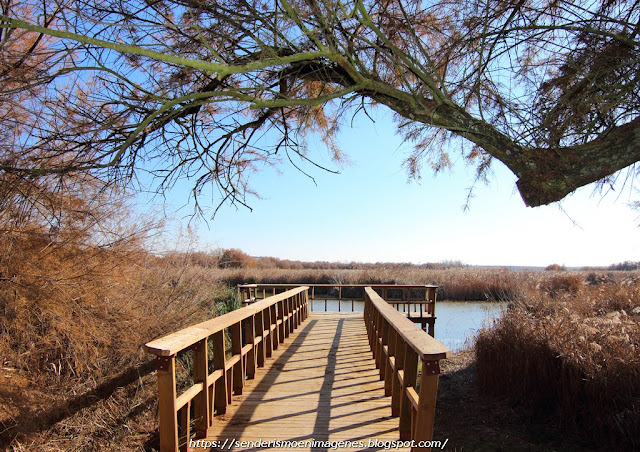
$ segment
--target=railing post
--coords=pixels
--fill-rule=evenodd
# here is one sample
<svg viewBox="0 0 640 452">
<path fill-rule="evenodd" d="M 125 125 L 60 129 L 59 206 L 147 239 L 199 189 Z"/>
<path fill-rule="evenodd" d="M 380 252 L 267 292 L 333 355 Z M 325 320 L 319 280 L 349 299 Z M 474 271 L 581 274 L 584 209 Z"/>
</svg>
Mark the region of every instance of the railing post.
<svg viewBox="0 0 640 452">
<path fill-rule="evenodd" d="M 257 367 L 263 367 L 265 362 L 266 354 L 265 340 L 264 333 L 264 314 L 262 310 L 256 314 L 256 335 L 260 340 L 257 347 Z"/>
<path fill-rule="evenodd" d="M 191 412 L 191 401 L 188 401 L 182 408 L 178 410 L 179 420 L 179 433 L 180 433 L 178 442 L 179 444 L 179 450 L 182 452 L 189 452 L 188 444 L 191 434 L 190 427 L 191 429 L 191 420 L 190 416 Z"/>
<path fill-rule="evenodd" d="M 256 366 L 255 345 L 255 316 L 253 315 L 245 319 L 244 324 L 244 333 L 245 343 L 251 345 L 251 348 L 248 352 L 246 356 L 246 379 L 253 379 L 255 375 Z"/>
<path fill-rule="evenodd" d="M 301 293 L 301 302 L 302 306 L 301 313 L 301 321 L 300 323 L 304 322 L 308 316 L 308 291 L 304 291 L 306 292 Z"/>
<path fill-rule="evenodd" d="M 428 307 L 429 312 L 432 318 L 435 317 L 435 310 L 436 304 L 437 292 L 435 288 L 432 287 L 428 289 L 429 293 L 429 297 L 430 303 Z M 433 320 L 429 322 L 428 329 L 428 334 L 435 338 L 435 333 L 434 329 L 435 323 Z"/>
<path fill-rule="evenodd" d="M 440 372 L 439 361 L 428 361 L 422 360 L 422 368 L 418 406 L 416 417 L 416 428 L 415 439 L 417 444 L 423 441 L 431 441 L 433 438 L 433 431 L 438 382 L 438 377 Z M 430 451 L 430 448 L 419 448 L 417 447 L 412 450 L 419 451 Z"/>
<path fill-rule="evenodd" d="M 227 401 L 227 387 L 226 356 L 224 332 L 222 331 L 218 331 L 212 337 L 213 341 L 214 367 L 215 370 L 221 370 L 222 376 L 215 383 L 214 407 L 218 415 L 226 413 Z"/>
<path fill-rule="evenodd" d="M 263 310 L 263 322 L 266 338 L 263 334 L 265 345 L 265 358 L 269 358 L 272 356 L 273 348 L 273 335 L 274 331 L 271 330 L 271 306 Z"/>
<path fill-rule="evenodd" d="M 411 388 L 415 387 L 417 376 L 417 372 L 418 356 L 407 342 L 404 347 L 404 375 L 401 394 L 399 428 L 400 440 L 412 440 L 412 415 L 413 407 L 407 393 L 407 388 Z"/>
<path fill-rule="evenodd" d="M 277 350 L 280 342 L 279 337 L 279 333 L 277 313 L 277 305 L 275 304 L 270 307 L 270 329 L 272 325 L 274 328 L 272 332 L 272 350 Z"/>
<path fill-rule="evenodd" d="M 194 383 L 203 383 L 203 390 L 193 399 L 195 422 L 195 426 L 197 437 L 202 438 L 207 436 L 209 427 L 211 426 L 209 393 L 208 388 L 208 338 L 205 338 L 192 346 L 194 355 L 193 358 L 193 377 Z"/>
<path fill-rule="evenodd" d="M 397 334 L 394 328 L 390 327 L 388 333 L 388 341 L 386 359 L 386 367 L 384 383 L 384 390 L 385 396 L 392 396 L 392 385 L 395 372 L 396 365 L 395 360 L 395 347 Z"/>
<path fill-rule="evenodd" d="M 411 306 L 409 298 L 409 293 L 408 288 L 403 288 L 402 291 L 402 300 L 405 305 L 406 305 L 407 309 L 407 318 L 410 318 L 411 308 Z"/>
<path fill-rule="evenodd" d="M 298 315 L 299 311 L 298 307 L 298 297 L 297 295 L 290 298 L 292 316 L 291 319 L 292 322 L 291 331 L 295 331 L 297 329 L 298 321 Z"/>
<path fill-rule="evenodd" d="M 239 361 L 234 365 L 233 378 L 233 393 L 237 395 L 242 394 L 245 383 L 245 374 L 244 363 L 242 357 L 242 333 L 241 322 L 233 324 L 230 328 L 232 352 L 233 356 L 239 356 Z"/>
<path fill-rule="evenodd" d="M 376 368 L 379 369 L 381 361 L 380 345 L 382 330 L 381 324 L 382 322 L 382 316 L 378 310 L 375 310 L 374 315 L 374 342 L 372 347 L 372 351 L 375 359 Z"/>
<path fill-rule="evenodd" d="M 288 338 L 290 334 L 291 330 L 290 304 L 288 299 L 284 299 L 286 300 L 283 300 L 284 312 L 283 322 L 284 326 L 284 334 L 285 338 Z"/>
<path fill-rule="evenodd" d="M 370 311 L 369 309 L 368 296 L 365 290 L 364 300 L 363 317 L 365 324 L 365 328 L 367 333 L 368 339 L 369 344 L 371 345 L 371 337 L 370 324 L 369 317 Z"/>
<path fill-rule="evenodd" d="M 279 329 L 279 340 L 282 344 L 283 343 L 285 339 L 285 326 L 284 301 L 279 301 L 278 304 L 277 315 L 280 322 Z"/>
<path fill-rule="evenodd" d="M 161 452 L 178 452 L 178 426 L 176 404 L 177 393 L 176 388 L 175 363 L 175 355 L 169 356 L 160 356 L 156 357 L 156 363 L 158 383 L 158 398 L 160 449 Z"/>
<path fill-rule="evenodd" d="M 392 416 L 397 418 L 400 414 L 401 404 L 403 389 L 400 379 L 400 374 L 404 375 L 405 342 L 402 337 L 396 334 L 395 353 L 395 363 L 396 369 L 393 374 L 392 389 Z"/>
<path fill-rule="evenodd" d="M 389 324 L 386 319 L 381 316 L 381 338 L 379 347 L 380 361 L 380 380 L 383 381 L 385 380 L 386 372 L 388 364 L 388 348 L 389 328 L 390 330 Z M 387 347 L 387 350 L 384 348 Z"/>
</svg>

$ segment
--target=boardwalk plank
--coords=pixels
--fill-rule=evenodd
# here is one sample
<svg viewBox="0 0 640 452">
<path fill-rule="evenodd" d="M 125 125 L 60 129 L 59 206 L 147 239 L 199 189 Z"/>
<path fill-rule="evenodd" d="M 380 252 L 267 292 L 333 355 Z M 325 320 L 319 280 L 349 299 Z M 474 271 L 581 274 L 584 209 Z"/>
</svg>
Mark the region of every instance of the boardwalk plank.
<svg viewBox="0 0 640 452">
<path fill-rule="evenodd" d="M 395 441 L 399 438 L 398 419 L 391 417 L 390 398 L 384 396 L 384 382 L 380 381 L 371 353 L 361 313 L 313 313 L 287 340 L 273 355 L 264 368 L 257 369 L 254 380 L 247 381 L 243 394 L 233 397 L 233 403 L 227 407 L 227 414 L 216 416 L 207 440 L 228 442 L 224 450 L 245 451 L 272 450 L 267 447 L 228 447 L 229 441 L 295 441 L 306 440 L 329 441 L 362 441 L 366 447 L 342 448 L 338 450 L 382 450 L 382 447 L 368 447 L 370 441 Z M 312 451 L 330 451 L 324 444 L 314 447 L 288 448 L 288 450 Z M 196 448 L 192 450 L 220 450 Z"/>
</svg>

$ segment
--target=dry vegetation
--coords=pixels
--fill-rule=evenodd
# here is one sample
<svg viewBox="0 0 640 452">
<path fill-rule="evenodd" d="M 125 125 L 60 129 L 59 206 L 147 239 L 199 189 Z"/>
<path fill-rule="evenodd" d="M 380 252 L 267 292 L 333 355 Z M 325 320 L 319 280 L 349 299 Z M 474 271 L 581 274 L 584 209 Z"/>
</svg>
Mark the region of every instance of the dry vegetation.
<svg viewBox="0 0 640 452">
<path fill-rule="evenodd" d="M 217 285 L 206 268 L 195 266 L 187 260 L 168 262 L 152 257 L 135 243 L 104 249 L 49 242 L 35 238 L 5 235 L 1 240 L 3 275 L 12 275 L 0 284 L 0 309 L 5 313 L 0 323 L 0 354 L 3 358 L 0 380 L 0 446 L 11 444 L 18 450 L 83 450 L 101 448 L 142 448 L 145 441 L 153 442 L 155 428 L 155 382 L 149 357 L 142 351 L 142 345 L 153 338 L 217 315 L 222 304 L 236 295 L 223 284 Z"/>
<path fill-rule="evenodd" d="M 478 384 L 482 391 L 490 394 L 507 396 L 516 404 L 528 408 L 532 415 L 555 419 L 566 430 L 579 433 L 601 446 L 606 445 L 623 450 L 637 450 L 640 445 L 640 281 L 631 278 L 620 283 L 606 282 L 587 284 L 577 275 L 556 275 L 543 283 L 539 290 L 528 289 L 519 295 L 503 318 L 491 329 L 480 331 L 476 345 Z"/>
<path fill-rule="evenodd" d="M 480 269 L 441 265 L 415 266 L 400 264 L 354 264 L 300 263 L 261 259 L 249 265 L 232 264 L 249 257 L 236 249 L 210 253 L 173 253 L 164 257 L 152 256 L 144 247 L 145 228 L 111 231 L 108 243 L 96 239 L 95 229 L 81 222 L 64 229 L 65 233 L 52 234 L 50 227 L 30 221 L 19 227 L 8 222 L 0 240 L 0 354 L 3 360 L 0 376 L 0 446 L 20 450 L 151 450 L 157 447 L 155 378 L 150 360 L 142 351 L 142 345 L 153 338 L 220 313 L 236 300 L 231 287 L 240 282 L 291 283 L 380 283 L 417 284 L 434 283 L 440 285 L 440 299 L 475 300 L 518 300 L 498 329 L 483 333 L 477 345 L 481 387 L 488 390 L 498 385 L 520 400 L 530 400 L 561 416 L 567 426 L 583 425 L 589 429 L 590 411 L 577 411 L 576 405 L 587 410 L 613 403 L 618 409 L 607 414 L 607 440 L 619 441 L 608 433 L 613 429 L 623 430 L 622 442 L 637 445 L 637 423 L 638 371 L 638 287 L 627 272 L 516 272 L 503 269 Z M 524 360 L 497 360 L 512 366 L 513 375 L 497 370 L 492 360 L 505 353 Z M 111 210 L 107 217 L 120 226 L 131 222 L 125 211 Z M 626 400 L 635 400 L 635 405 L 620 406 Z"/>
<path fill-rule="evenodd" d="M 439 285 L 438 300 L 473 301 L 498 300 L 510 300 L 521 285 L 527 284 L 533 279 L 538 279 L 537 272 L 517 272 L 501 269 L 480 269 L 459 267 L 445 268 L 437 268 L 392 264 L 379 264 L 362 268 L 340 269 L 294 269 L 260 268 L 219 269 L 214 272 L 216 276 L 232 285 L 243 283 L 270 283 L 297 284 L 301 283 L 324 284 L 433 284 Z M 354 268 L 357 264 L 351 264 Z"/>
<path fill-rule="evenodd" d="M 217 285 L 208 268 L 192 264 L 186 255 L 169 261 L 152 256 L 143 246 L 154 225 L 133 220 L 121 193 L 99 187 L 97 181 L 81 179 L 67 181 L 64 189 L 47 179 L 17 181 L 10 174 L 1 174 L 0 179 L 0 369 L 0 448 L 9 447 L 19 450 L 78 450 L 135 448 L 152 438 L 156 425 L 153 367 L 141 347 L 150 339 L 217 314 L 219 304 L 230 296 L 226 285 Z"/>
</svg>

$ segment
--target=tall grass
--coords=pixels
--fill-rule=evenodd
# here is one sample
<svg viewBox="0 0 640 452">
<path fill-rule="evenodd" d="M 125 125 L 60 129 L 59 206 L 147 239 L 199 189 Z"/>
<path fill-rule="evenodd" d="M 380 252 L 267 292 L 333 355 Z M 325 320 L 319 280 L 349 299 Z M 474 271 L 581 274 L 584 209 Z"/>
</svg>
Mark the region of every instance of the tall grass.
<svg viewBox="0 0 640 452">
<path fill-rule="evenodd" d="M 223 281 L 232 286 L 244 283 L 301 284 L 305 283 L 318 284 L 433 284 L 438 285 L 438 300 L 467 301 L 510 301 L 525 287 L 551 288 L 568 284 L 583 284 L 591 274 L 584 272 L 561 272 L 515 271 L 504 269 L 478 268 L 464 268 L 434 269 L 416 266 L 397 266 L 385 264 L 375 267 L 360 269 L 295 269 L 263 268 L 211 269 L 211 273 L 218 280 Z M 590 278 L 598 280 L 606 279 L 606 273 L 593 273 Z"/>
<path fill-rule="evenodd" d="M 151 360 L 141 347 L 149 340 L 217 315 L 220 310 L 226 311 L 234 307 L 228 288 L 214 280 L 207 268 L 196 266 L 186 260 L 168 263 L 149 254 L 134 240 L 113 247 L 81 246 L 71 241 L 54 241 L 40 234 L 25 234 L 14 231 L 0 236 L 0 352 L 3 361 L 0 376 L 9 386 L 0 385 L 0 449 L 11 445 L 18 450 L 88 450 L 97 447 L 120 449 L 122 444 L 113 444 L 116 438 L 127 438 L 131 412 L 139 415 L 136 406 L 147 406 L 145 414 L 154 419 L 155 380 L 136 388 L 152 369 Z M 120 387 L 134 388 L 126 397 L 114 398 Z M 63 425 L 68 429 L 60 433 L 52 433 Z M 88 410 L 92 419 L 87 422 Z"/>
<path fill-rule="evenodd" d="M 632 281 L 595 285 L 577 284 L 573 277 L 557 277 L 537 290 L 524 290 L 501 320 L 491 329 L 482 330 L 477 338 L 476 349 L 479 387 L 486 393 L 505 395 L 531 408 L 535 414 L 554 417 L 565 428 L 579 431 L 597 443 L 630 450 L 640 448 L 640 284 Z"/>
</svg>

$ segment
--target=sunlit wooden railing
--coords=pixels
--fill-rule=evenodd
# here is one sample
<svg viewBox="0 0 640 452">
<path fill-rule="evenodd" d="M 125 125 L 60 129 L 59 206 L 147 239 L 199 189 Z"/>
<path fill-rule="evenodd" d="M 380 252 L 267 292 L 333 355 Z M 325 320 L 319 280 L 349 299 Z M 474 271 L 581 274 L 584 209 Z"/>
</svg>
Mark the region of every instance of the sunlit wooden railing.
<svg viewBox="0 0 640 452">
<path fill-rule="evenodd" d="M 256 367 L 262 367 L 271 354 L 308 315 L 308 287 L 302 286 L 284 292 L 229 313 L 154 340 L 144 345 L 147 351 L 156 356 L 158 389 L 160 448 L 161 452 L 186 450 L 191 434 L 192 423 L 197 437 L 206 437 L 208 430 L 212 425 L 214 414 L 224 414 L 233 394 L 241 394 L 246 380 L 254 377 Z M 191 385 L 178 396 L 176 382 L 176 360 L 179 355 L 192 350 Z"/>
<path fill-rule="evenodd" d="M 344 284 L 314 284 L 304 283 L 309 289 L 310 311 L 327 311 L 329 301 L 337 302 L 337 308 L 338 312 L 355 310 L 355 302 L 365 302 L 365 287 L 371 287 L 384 300 L 413 321 L 420 324 L 430 335 L 434 336 L 435 315 L 437 286 L 433 285 Z M 295 284 L 260 284 L 244 284 L 238 286 L 238 294 L 245 305 L 299 286 Z"/>
<path fill-rule="evenodd" d="M 448 348 L 427 334 L 386 302 L 372 288 L 366 287 L 365 292 L 365 303 L 364 318 L 370 345 L 385 388 L 385 395 L 392 397 L 392 416 L 399 416 L 399 432 L 401 440 L 415 440 L 416 444 L 433 439 L 433 430 L 440 360 L 446 358 L 450 352 Z M 419 394 L 416 390 L 419 372 Z M 429 450 L 417 446 L 414 450 Z"/>
</svg>

